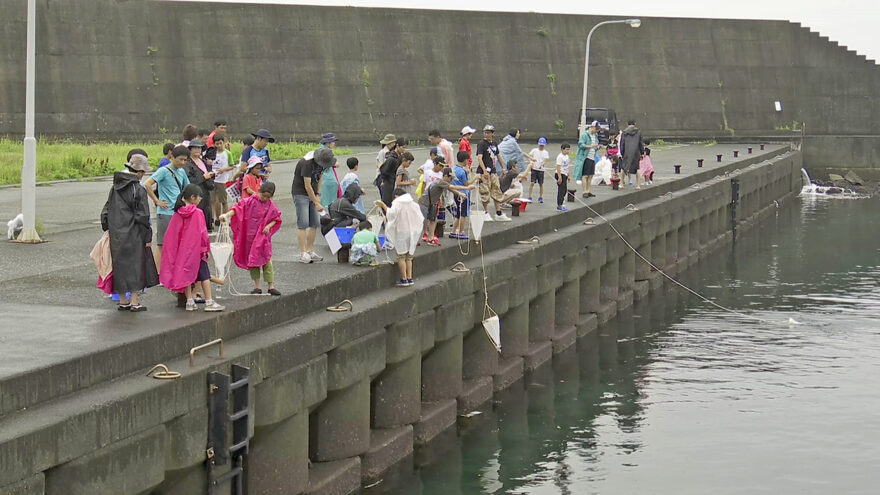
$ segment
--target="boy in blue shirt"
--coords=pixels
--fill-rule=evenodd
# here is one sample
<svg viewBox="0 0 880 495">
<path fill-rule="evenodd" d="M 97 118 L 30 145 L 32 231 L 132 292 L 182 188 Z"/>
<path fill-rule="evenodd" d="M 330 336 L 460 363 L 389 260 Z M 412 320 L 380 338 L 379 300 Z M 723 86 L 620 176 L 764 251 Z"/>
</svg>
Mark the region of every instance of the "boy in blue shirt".
<svg viewBox="0 0 880 495">
<path fill-rule="evenodd" d="M 469 215 L 470 195 L 470 191 L 465 191 L 465 197 L 454 195 L 455 207 L 453 212 L 455 218 L 453 224 L 452 230 L 448 237 L 452 238 L 463 239 L 468 239 L 466 221 Z M 459 151 L 456 156 L 457 162 L 453 168 L 453 180 L 452 184 L 456 186 L 469 186 L 477 180 L 476 176 L 469 180 L 468 174 L 466 166 L 469 159 L 469 153 L 466 151 Z"/>
<path fill-rule="evenodd" d="M 174 213 L 174 205 L 184 187 L 190 183 L 184 168 L 190 153 L 188 148 L 184 146 L 176 146 L 172 151 L 172 159 L 170 165 L 159 169 L 144 183 L 147 193 L 156 205 L 157 210 L 156 221 L 156 230 L 157 262 L 161 257 L 161 250 L 165 232 Z M 158 185 L 158 197 L 153 188 L 154 184 Z"/>
<path fill-rule="evenodd" d="M 173 143 L 165 143 L 163 147 L 163 156 L 160 160 L 158 164 L 158 168 L 165 167 L 171 163 L 172 156 L 171 152 L 175 146 Z"/>
</svg>

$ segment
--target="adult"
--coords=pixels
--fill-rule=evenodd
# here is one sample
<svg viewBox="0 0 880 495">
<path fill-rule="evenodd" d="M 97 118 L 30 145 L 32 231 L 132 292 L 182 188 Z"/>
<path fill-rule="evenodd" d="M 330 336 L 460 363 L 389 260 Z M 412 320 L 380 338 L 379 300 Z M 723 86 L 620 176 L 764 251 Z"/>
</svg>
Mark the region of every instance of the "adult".
<svg viewBox="0 0 880 495">
<path fill-rule="evenodd" d="M 314 252 L 314 242 L 320 222 L 319 217 L 319 212 L 324 210 L 317 192 L 320 186 L 321 177 L 325 169 L 333 166 L 338 161 L 329 148 L 320 148 L 313 153 L 311 159 L 302 158 L 296 165 L 291 190 L 297 216 L 297 239 L 301 252 L 300 259 L 301 263 L 310 263 L 324 259 Z"/>
<path fill-rule="evenodd" d="M 146 172 L 152 171 L 148 164 L 147 156 L 135 153 L 125 165 L 127 170 L 114 173 L 113 184 L 107 201 L 101 213 L 102 228 L 109 233 L 109 237 L 112 271 L 105 281 L 105 292 L 119 294 L 118 310 L 145 311 L 147 308 L 139 303 L 138 296 L 141 290 L 158 284 L 158 274 L 150 248 L 152 237 L 152 229 L 150 223 L 150 213 L 146 190 L 140 182 Z M 130 292 L 130 298 L 125 295 Z"/>
<path fill-rule="evenodd" d="M 198 138 L 199 129 L 195 125 L 191 124 L 187 124 L 184 128 L 182 135 L 183 139 L 179 145 L 186 147 L 188 147 L 191 140 Z"/>
<path fill-rule="evenodd" d="M 598 122 L 594 120 L 579 138 L 573 173 L 571 177 L 583 185 L 583 198 L 595 197 L 591 192 L 592 179 L 595 174 L 596 154 L 599 147 L 598 132 Z"/>
<path fill-rule="evenodd" d="M 395 148 L 397 139 L 395 135 L 388 133 L 379 141 L 382 146 L 377 155 L 376 176 L 374 180 L 374 185 L 381 190 L 381 178 L 380 169 L 385 161 L 387 153 Z"/>
<path fill-rule="evenodd" d="M 638 174 L 640 160 L 644 154 L 644 143 L 640 129 L 636 125 L 635 119 L 630 119 L 627 126 L 622 132 L 622 136 L 620 142 L 620 153 L 622 157 L 620 166 L 624 174 L 624 180 L 633 186 L 633 180 L 632 176 L 635 175 L 635 181 L 636 189 L 640 189 L 640 178 Z"/>
<path fill-rule="evenodd" d="M 254 142 L 251 146 L 250 152 L 246 158 L 245 163 L 253 157 L 259 157 L 262 163 L 262 176 L 265 181 L 272 172 L 271 159 L 268 149 L 268 144 L 276 142 L 276 140 L 267 129 L 261 129 L 251 134 L 254 138 Z"/>
<path fill-rule="evenodd" d="M 366 220 L 365 214 L 359 211 L 355 205 L 364 193 L 359 185 L 353 183 L 347 188 L 342 197 L 336 199 L 329 205 L 328 209 L 330 221 L 322 226 L 322 234 L 326 235 L 329 231 L 335 227 L 348 227 L 353 225 L 356 221 L 361 222 Z"/>
<path fill-rule="evenodd" d="M 519 173 L 523 173 L 526 169 L 526 160 L 531 161 L 531 156 L 524 153 L 518 142 L 521 136 L 521 131 L 518 129 L 513 129 L 504 137 L 498 147 L 499 152 L 505 164 L 509 165 L 514 162 Z"/>
<path fill-rule="evenodd" d="M 500 186 L 499 176 L 504 166 L 503 158 L 499 155 L 498 146 L 494 140 L 495 127 L 488 123 L 483 129 L 483 138 L 478 145 L 476 153 L 477 161 L 477 173 L 480 177 L 479 195 L 484 209 L 486 211 L 490 199 L 494 202 L 496 213 L 495 221 L 510 221 L 510 218 L 502 213 L 501 208 L 504 198 Z"/>
<path fill-rule="evenodd" d="M 473 164 L 473 160 L 471 154 L 472 149 L 470 140 L 472 136 L 477 130 L 467 125 L 462 128 L 460 132 L 461 138 L 459 142 L 459 151 L 464 151 L 468 153 L 467 162 L 467 167 L 470 172 Z"/>
<path fill-rule="evenodd" d="M 437 147 L 438 151 L 443 155 L 444 159 L 447 164 L 455 164 L 455 156 L 453 150 L 452 143 L 441 136 L 439 130 L 433 130 L 428 133 L 429 140 L 434 147 Z"/>
<path fill-rule="evenodd" d="M 326 208 L 334 201 L 342 196 L 342 191 L 340 185 L 340 180 L 337 169 L 338 165 L 338 160 L 333 166 L 325 169 L 321 181 L 321 187 L 319 194 L 322 206 Z M 320 143 L 321 147 L 331 150 L 335 149 L 338 138 L 332 133 L 328 133 L 323 135 Z"/>
<path fill-rule="evenodd" d="M 202 192 L 201 196 L 201 200 L 198 207 L 204 214 L 207 230 L 211 232 L 214 228 L 213 221 L 213 206 L 211 194 L 215 187 L 214 179 L 215 173 L 209 165 L 205 161 L 202 156 L 205 150 L 204 144 L 199 139 L 192 139 L 188 148 L 190 153 L 185 168 L 190 184 L 198 185 Z"/>
<path fill-rule="evenodd" d="M 226 135 L 228 130 L 228 125 L 226 120 L 222 119 L 214 120 L 213 127 L 213 131 L 209 134 L 205 143 L 209 148 L 215 146 L 214 141 L 214 137 L 218 134 L 222 135 Z M 230 143 L 226 141 L 225 146 L 226 150 L 230 149 Z"/>
<path fill-rule="evenodd" d="M 174 206 L 184 187 L 189 184 L 189 179 L 185 169 L 190 153 L 189 149 L 184 146 L 176 146 L 172 151 L 172 159 L 169 165 L 158 170 L 149 178 L 145 182 L 146 192 L 156 206 L 156 247 L 155 254 L 156 266 L 160 266 L 162 246 L 165 232 L 174 213 Z M 158 195 L 154 190 L 154 185 L 158 185 Z"/>
<path fill-rule="evenodd" d="M 384 204 L 390 208 L 393 198 L 393 192 L 395 188 L 396 176 L 397 170 L 401 162 L 401 155 L 407 151 L 407 141 L 403 138 L 398 138 L 394 149 L 389 152 L 380 168 L 380 176 L 382 181 L 381 198 Z"/>
</svg>

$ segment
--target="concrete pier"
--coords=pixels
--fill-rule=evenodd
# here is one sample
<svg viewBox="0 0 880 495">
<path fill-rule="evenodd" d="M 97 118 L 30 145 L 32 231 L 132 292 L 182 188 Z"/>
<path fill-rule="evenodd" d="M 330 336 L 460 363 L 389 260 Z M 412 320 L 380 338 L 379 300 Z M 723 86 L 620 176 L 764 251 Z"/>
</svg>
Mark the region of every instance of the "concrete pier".
<svg viewBox="0 0 880 495">
<path fill-rule="evenodd" d="M 112 347 L 89 350 L 0 375 L 0 494 L 198 494 L 206 492 L 207 372 L 229 373 L 233 363 L 248 367 L 251 373 L 250 452 L 245 476 L 251 493 L 349 493 L 377 480 L 394 464 L 412 462 L 417 448 L 455 427 L 457 415 L 487 406 L 492 397 L 510 387 L 539 383 L 550 364 L 564 368 L 570 352 L 593 356 L 598 366 L 615 361 L 615 350 L 602 346 L 601 325 L 664 283 L 660 275 L 636 256 L 606 223 L 581 206 L 566 214 L 540 214 L 529 211 L 513 223 L 487 225 L 483 236 L 484 270 L 478 248 L 463 256 L 451 242 L 441 248 L 418 250 L 415 288 L 394 288 L 396 267 L 390 265 L 344 273 L 305 290 L 275 298 L 252 298 L 219 315 L 185 315 L 150 311 L 142 333 L 129 332 Z M 632 190 L 591 202 L 652 263 L 670 273 L 682 272 L 699 257 L 732 241 L 734 225 L 739 236 L 801 190 L 801 156 L 783 145 L 637 191 Z M 497 353 L 480 326 L 485 311 L 484 276 L 489 287 L 489 305 L 501 318 L 502 350 Z M 200 353 L 190 367 L 188 349 L 215 338 L 224 338 L 224 357 Z M 177 380 L 154 380 L 143 375 L 157 361 L 183 374 Z M 530 392 L 529 408 L 553 407 L 538 395 L 552 392 L 552 380 L 544 392 Z M 352 300 L 354 311 L 334 313 L 323 310 L 345 298 Z M 448 269 L 462 259 L 471 271 L 456 274 Z M 517 244 L 537 234 L 541 242 Z M 732 181 L 738 181 L 738 197 L 732 196 Z"/>
</svg>

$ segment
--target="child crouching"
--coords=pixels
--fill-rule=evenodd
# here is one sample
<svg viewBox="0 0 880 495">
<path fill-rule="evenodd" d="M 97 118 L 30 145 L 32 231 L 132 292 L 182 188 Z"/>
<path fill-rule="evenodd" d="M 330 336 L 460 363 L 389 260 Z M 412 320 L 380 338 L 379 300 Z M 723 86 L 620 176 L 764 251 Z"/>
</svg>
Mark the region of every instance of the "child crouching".
<svg viewBox="0 0 880 495">
<path fill-rule="evenodd" d="M 240 201 L 227 213 L 219 217 L 222 222 L 229 222 L 233 235 L 233 260 L 238 267 L 248 270 L 255 286 L 250 294 L 262 294 L 260 275 L 262 270 L 263 280 L 268 284 L 268 294 L 275 296 L 282 295 L 274 286 L 274 271 L 272 261 L 272 247 L 271 238 L 280 228 L 282 222 L 280 211 L 272 200 L 276 189 L 275 184 L 271 182 L 263 182 L 258 188 L 257 193 Z"/>
<path fill-rule="evenodd" d="M 210 244 L 204 214 L 198 206 L 202 199 L 202 190 L 198 185 L 190 184 L 185 186 L 165 233 L 160 273 L 160 281 L 163 286 L 173 291 L 186 294 L 186 311 L 192 311 L 196 309 L 194 284 L 200 284 L 205 297 L 205 311 L 212 312 L 222 311 L 226 308 L 213 301 L 210 283 L 211 275 L 207 261 L 210 250 Z"/>
<path fill-rule="evenodd" d="M 368 221 L 363 221 L 358 224 L 357 233 L 353 236 L 351 245 L 350 256 L 351 262 L 356 266 L 378 266 L 377 255 L 383 250 L 377 234 L 372 231 L 372 224 Z"/>
</svg>

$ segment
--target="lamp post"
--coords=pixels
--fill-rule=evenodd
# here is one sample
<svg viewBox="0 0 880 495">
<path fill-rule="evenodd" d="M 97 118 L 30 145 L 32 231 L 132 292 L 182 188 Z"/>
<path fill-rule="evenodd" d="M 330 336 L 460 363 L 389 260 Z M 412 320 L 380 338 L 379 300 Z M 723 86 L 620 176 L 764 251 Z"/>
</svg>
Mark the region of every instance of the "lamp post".
<svg viewBox="0 0 880 495">
<path fill-rule="evenodd" d="M 28 0 L 26 64 L 26 100 L 25 119 L 26 123 L 25 136 L 23 142 L 23 162 L 21 176 L 21 209 L 23 216 L 23 228 L 18 238 L 18 242 L 29 243 L 39 243 L 41 240 L 36 230 L 36 140 L 34 136 L 35 74 L 35 0 Z"/>
<path fill-rule="evenodd" d="M 596 29 L 603 25 L 612 24 L 626 24 L 634 28 L 640 27 L 641 23 L 641 19 L 624 19 L 622 20 L 614 20 L 604 21 L 597 24 L 589 31 L 586 41 L 586 50 L 584 72 L 584 78 L 583 97 L 580 122 L 579 127 L 579 135 L 585 131 L 586 127 L 586 118 L 587 100 L 588 86 L 589 66 L 590 44 L 591 38 Z"/>
</svg>

